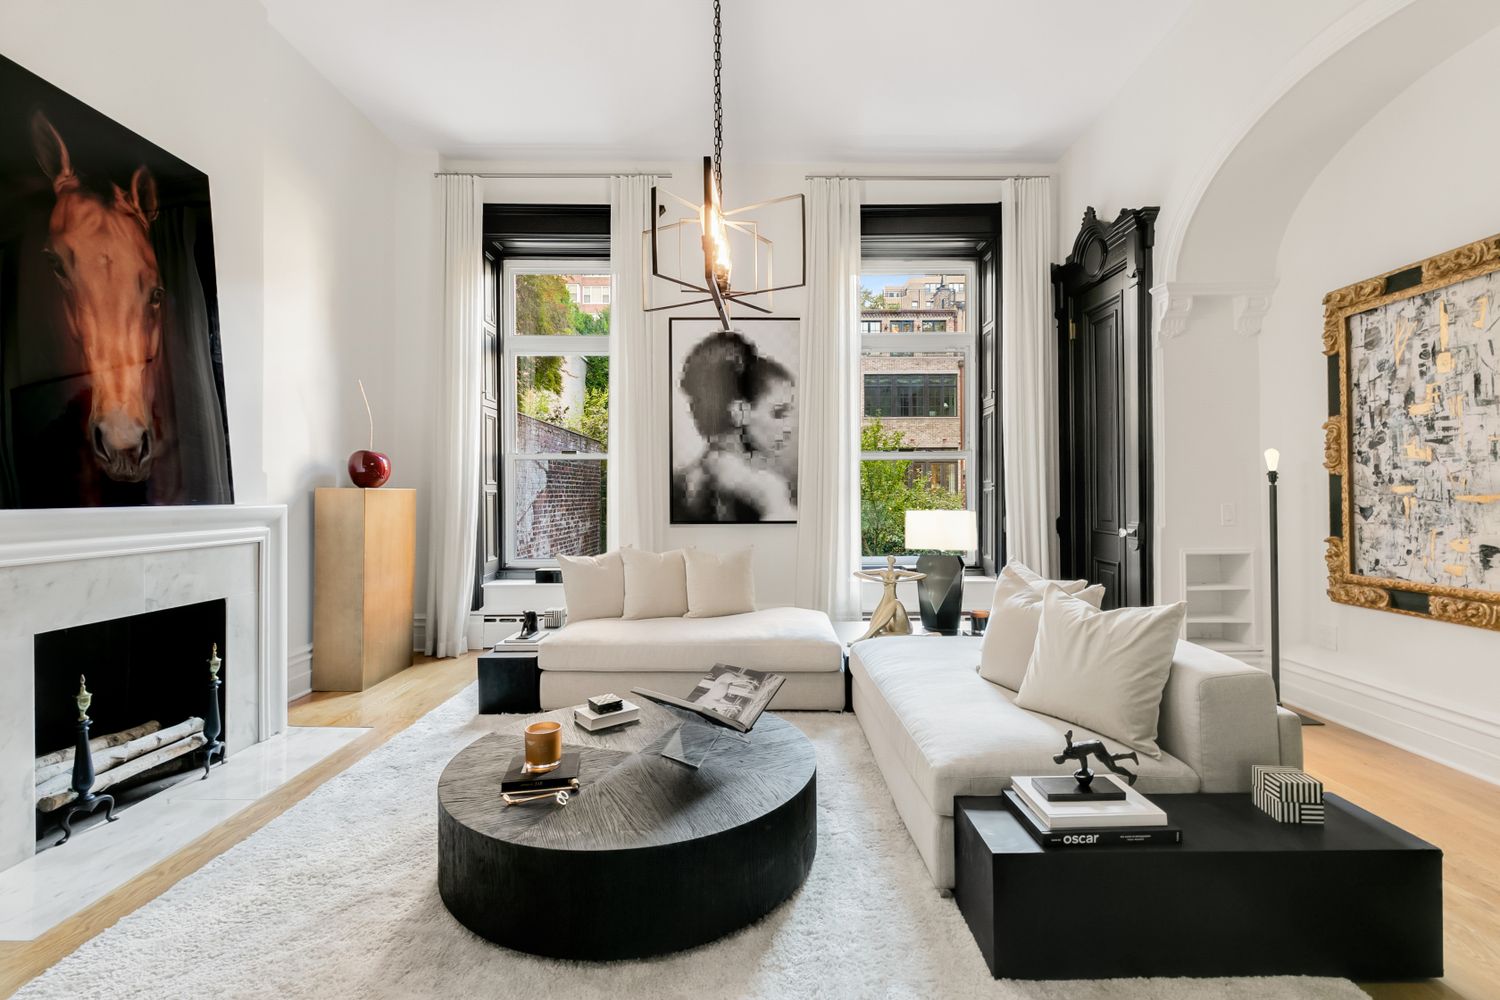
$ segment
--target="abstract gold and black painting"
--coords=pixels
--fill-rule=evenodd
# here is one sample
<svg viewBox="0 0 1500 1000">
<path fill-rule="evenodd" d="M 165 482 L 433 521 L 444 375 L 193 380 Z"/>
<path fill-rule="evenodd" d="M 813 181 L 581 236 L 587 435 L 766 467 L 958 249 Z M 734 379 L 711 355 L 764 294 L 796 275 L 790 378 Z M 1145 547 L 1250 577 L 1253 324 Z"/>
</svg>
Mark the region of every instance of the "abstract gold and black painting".
<svg viewBox="0 0 1500 1000">
<path fill-rule="evenodd" d="M 1330 369 L 1330 421 L 1325 425 L 1327 466 L 1333 479 L 1335 508 L 1327 556 L 1331 598 L 1346 603 L 1500 629 L 1500 238 L 1491 238 L 1337 291 L 1325 298 L 1324 349 L 1337 366 Z"/>
<path fill-rule="evenodd" d="M 1350 344 L 1354 527 L 1353 568 L 1358 574 L 1448 586 L 1500 590 L 1500 367 L 1496 327 L 1500 309 L 1500 274 L 1487 274 L 1351 317 Z"/>
</svg>

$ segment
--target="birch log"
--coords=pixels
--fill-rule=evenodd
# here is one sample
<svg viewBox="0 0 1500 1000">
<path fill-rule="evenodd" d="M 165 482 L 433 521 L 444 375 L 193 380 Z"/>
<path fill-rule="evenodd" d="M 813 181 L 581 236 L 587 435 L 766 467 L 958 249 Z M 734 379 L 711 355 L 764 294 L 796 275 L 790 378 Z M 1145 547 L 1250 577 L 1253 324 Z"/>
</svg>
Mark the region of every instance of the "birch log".
<svg viewBox="0 0 1500 1000">
<path fill-rule="evenodd" d="M 202 747 L 208 741 L 200 731 L 178 741 L 126 762 L 99 776 L 91 790 L 98 793 L 163 763 Z M 42 812 L 51 812 L 64 806 L 76 798 L 76 794 L 69 786 L 66 790 L 37 799 L 37 809 Z"/>
<path fill-rule="evenodd" d="M 175 742 L 195 732 L 201 732 L 204 726 L 203 718 L 191 717 L 180 724 L 140 736 L 127 742 L 108 747 L 94 752 L 92 756 L 96 777 L 95 788 L 99 787 L 97 777 L 127 762 L 158 748 Z M 36 783 L 36 795 L 39 799 L 70 788 L 72 782 L 71 761 L 67 771 Z"/>
<path fill-rule="evenodd" d="M 63 772 L 71 772 L 72 762 L 76 753 L 76 747 L 72 746 L 42 755 L 35 759 L 36 779 L 37 783 Z M 131 741 L 161 728 L 159 721 L 152 720 L 139 726 L 117 733 L 104 735 L 91 739 L 89 743 L 90 752 L 94 752 Z"/>
</svg>

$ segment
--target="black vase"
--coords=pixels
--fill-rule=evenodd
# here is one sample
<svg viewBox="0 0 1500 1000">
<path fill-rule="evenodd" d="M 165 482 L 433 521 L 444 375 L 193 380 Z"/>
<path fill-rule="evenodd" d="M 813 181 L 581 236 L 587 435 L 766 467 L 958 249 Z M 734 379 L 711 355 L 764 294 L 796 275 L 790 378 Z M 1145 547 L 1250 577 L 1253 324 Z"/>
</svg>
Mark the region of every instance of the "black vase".
<svg viewBox="0 0 1500 1000">
<path fill-rule="evenodd" d="M 926 574 L 926 578 L 918 582 L 919 607 L 922 626 L 928 631 L 948 635 L 958 634 L 961 619 L 964 561 L 956 555 L 932 553 L 924 553 L 917 558 L 916 571 Z"/>
</svg>

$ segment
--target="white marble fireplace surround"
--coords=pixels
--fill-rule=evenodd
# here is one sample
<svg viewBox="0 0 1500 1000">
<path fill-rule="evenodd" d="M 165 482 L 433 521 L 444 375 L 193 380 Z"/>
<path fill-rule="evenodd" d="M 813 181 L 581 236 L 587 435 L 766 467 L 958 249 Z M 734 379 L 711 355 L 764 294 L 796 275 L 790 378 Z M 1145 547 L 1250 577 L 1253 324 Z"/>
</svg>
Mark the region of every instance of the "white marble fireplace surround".
<svg viewBox="0 0 1500 1000">
<path fill-rule="evenodd" d="M 104 508 L 0 512 L 0 872 L 33 856 L 35 845 L 34 780 L 34 636 L 39 633 L 218 599 L 226 601 L 226 636 L 223 650 L 225 687 L 225 739 L 230 755 L 282 732 L 287 725 L 286 508 L 280 505 Z M 78 663 L 80 674 L 110 668 L 106 657 L 99 664 Z"/>
</svg>

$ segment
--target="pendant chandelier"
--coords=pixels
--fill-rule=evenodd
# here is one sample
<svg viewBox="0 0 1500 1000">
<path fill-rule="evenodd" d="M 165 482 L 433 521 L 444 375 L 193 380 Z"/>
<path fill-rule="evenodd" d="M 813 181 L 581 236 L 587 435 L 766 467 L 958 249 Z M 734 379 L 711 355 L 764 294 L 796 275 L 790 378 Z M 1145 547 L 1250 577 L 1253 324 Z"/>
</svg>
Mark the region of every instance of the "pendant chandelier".
<svg viewBox="0 0 1500 1000">
<path fill-rule="evenodd" d="M 722 140 L 723 136 L 721 29 L 721 0 L 713 1 L 713 155 L 703 157 L 703 203 L 694 204 L 653 186 L 649 239 L 652 276 L 675 285 L 682 295 L 700 294 L 707 297 L 656 304 L 647 291 L 647 313 L 712 302 L 724 329 L 729 329 L 731 303 L 769 315 L 772 293 L 805 285 L 805 196 L 800 193 L 767 200 L 728 211 L 723 206 Z M 776 286 L 773 274 L 774 242 L 763 234 L 761 225 L 745 215 L 780 205 L 788 205 L 785 215 L 795 214 L 801 251 L 796 282 Z M 682 265 L 692 263 L 697 253 L 684 250 L 685 242 L 695 234 L 702 253 L 702 283 Z M 742 254 L 741 274 L 750 272 L 750 280 L 744 288 L 732 285 L 733 253 Z M 663 256 L 675 246 L 677 269 L 663 263 Z M 766 295 L 765 304 L 747 301 L 750 297 Z M 749 255 L 748 269 L 742 255 Z"/>
</svg>

